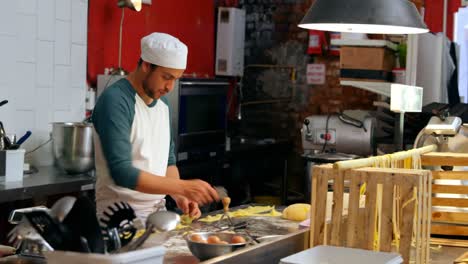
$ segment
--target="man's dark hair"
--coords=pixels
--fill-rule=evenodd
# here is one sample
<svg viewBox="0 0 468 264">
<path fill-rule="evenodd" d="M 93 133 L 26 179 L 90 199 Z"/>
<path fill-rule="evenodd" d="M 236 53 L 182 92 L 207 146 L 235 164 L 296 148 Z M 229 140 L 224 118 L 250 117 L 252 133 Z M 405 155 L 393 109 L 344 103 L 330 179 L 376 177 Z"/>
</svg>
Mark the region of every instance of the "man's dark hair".
<svg viewBox="0 0 468 264">
<path fill-rule="evenodd" d="M 156 69 L 156 68 L 159 66 L 151 63 L 150 62 L 150 67 L 152 71 Z M 142 67 L 141 66 L 143 62 L 142 58 L 139 58 L 138 62 L 137 66 L 138 64 L 138 67 Z"/>
</svg>

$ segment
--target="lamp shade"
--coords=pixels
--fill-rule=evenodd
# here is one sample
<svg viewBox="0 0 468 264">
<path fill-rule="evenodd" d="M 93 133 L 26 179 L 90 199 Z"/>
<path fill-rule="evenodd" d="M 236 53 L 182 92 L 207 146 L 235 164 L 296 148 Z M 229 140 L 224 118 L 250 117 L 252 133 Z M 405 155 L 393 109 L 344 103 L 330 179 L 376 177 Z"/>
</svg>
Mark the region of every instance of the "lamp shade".
<svg viewBox="0 0 468 264">
<path fill-rule="evenodd" d="M 416 34 L 429 32 L 427 27 L 423 21 L 414 4 L 406 0 L 316 0 L 310 8 L 300 23 L 299 27 L 318 30 L 327 31 L 381 34 Z"/>
<path fill-rule="evenodd" d="M 142 0 L 119 0 L 118 2 L 118 6 L 122 8 L 126 7 L 138 12 L 141 10 L 142 6 Z"/>
</svg>

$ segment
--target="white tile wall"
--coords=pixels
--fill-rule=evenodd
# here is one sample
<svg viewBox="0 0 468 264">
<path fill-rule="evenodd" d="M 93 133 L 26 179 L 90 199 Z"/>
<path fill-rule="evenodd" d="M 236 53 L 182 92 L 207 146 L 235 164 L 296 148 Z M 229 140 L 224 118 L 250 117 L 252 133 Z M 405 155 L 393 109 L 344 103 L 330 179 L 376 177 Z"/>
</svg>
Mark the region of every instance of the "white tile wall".
<svg viewBox="0 0 468 264">
<path fill-rule="evenodd" d="M 53 90 L 53 101 L 54 109 L 64 111 L 70 111 L 70 105 L 71 101 L 67 98 L 71 97 L 71 66 L 65 66 L 57 65 L 55 68 L 55 80 Z"/>
<path fill-rule="evenodd" d="M 16 45 L 17 53 L 17 60 L 24 62 L 35 62 L 36 49 L 35 45 L 37 44 L 35 42 L 37 38 L 36 15 L 27 15 L 19 14 L 16 20 L 17 26 L 17 41 Z"/>
<path fill-rule="evenodd" d="M 71 51 L 71 62 L 72 70 L 71 81 L 72 87 L 82 88 L 85 87 L 86 83 L 85 84 L 86 76 L 86 64 L 87 60 L 86 53 L 87 55 L 87 50 L 86 46 L 72 44 Z"/>
<path fill-rule="evenodd" d="M 37 61 L 36 72 L 37 86 L 44 87 L 51 87 L 54 82 L 54 60 L 53 62 L 54 54 L 54 43 L 47 41 L 37 40 L 36 46 L 37 48 Z"/>
<path fill-rule="evenodd" d="M 71 22 L 56 20 L 55 27 L 55 39 L 56 37 L 55 46 L 55 64 L 64 65 L 70 65 L 71 47 Z"/>
<path fill-rule="evenodd" d="M 32 130 L 32 136 L 22 147 L 31 150 L 49 139 L 52 126 L 50 122 L 81 121 L 85 115 L 86 73 L 87 28 L 87 0 L 14 0 L 15 5 L 13 9 L 0 8 L 0 100 L 9 99 L 9 104 L 0 107 L 0 119 L 3 123 L 8 133 L 15 133 L 19 138 L 28 130 Z M 52 150 L 52 144 L 49 143 L 25 159 L 35 165 L 48 165 L 53 163 Z"/>
<path fill-rule="evenodd" d="M 55 13 L 55 17 L 56 19 L 68 21 L 71 20 L 71 0 L 57 0 L 56 3 L 55 8 L 56 6 Z"/>
<path fill-rule="evenodd" d="M 72 14 L 72 42 L 74 43 L 83 45 L 86 44 L 87 36 L 87 3 L 81 0 L 77 1 L 76 0 L 71 2 L 71 7 L 73 11 Z"/>
<path fill-rule="evenodd" d="M 15 84 L 15 75 L 13 70 L 17 59 L 17 39 L 15 36 L 5 35 L 0 34 L 0 83 L 7 84 Z"/>
<path fill-rule="evenodd" d="M 21 110 L 34 110 L 34 103 L 35 99 L 33 95 L 35 95 L 36 91 L 36 64 L 32 63 L 20 62 L 15 62 L 15 75 L 16 81 L 14 84 L 10 84 L 12 91 L 10 103 L 13 104 L 16 109 Z"/>
<path fill-rule="evenodd" d="M 37 25 L 38 29 L 38 39 L 42 40 L 46 40 L 53 41 L 55 38 L 55 2 L 57 1 L 51 0 L 40 0 L 40 5 L 38 5 Z M 58 3 L 63 0 L 57 0 Z"/>
<path fill-rule="evenodd" d="M 0 34 L 5 35 L 10 35 L 15 36 L 17 31 L 16 26 L 17 13 L 8 8 L 0 8 Z"/>
<path fill-rule="evenodd" d="M 16 0 L 17 8 L 17 12 L 19 13 L 28 14 L 36 14 L 37 4 L 38 0 Z M 41 0 L 40 0 L 41 2 L 43 1 Z"/>
</svg>

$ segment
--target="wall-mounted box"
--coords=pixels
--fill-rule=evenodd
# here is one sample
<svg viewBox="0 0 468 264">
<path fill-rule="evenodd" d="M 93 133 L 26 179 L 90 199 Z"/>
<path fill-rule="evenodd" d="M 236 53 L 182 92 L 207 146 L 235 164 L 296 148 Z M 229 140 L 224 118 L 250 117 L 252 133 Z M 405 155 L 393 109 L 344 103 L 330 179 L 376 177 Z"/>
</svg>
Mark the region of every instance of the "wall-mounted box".
<svg viewBox="0 0 468 264">
<path fill-rule="evenodd" d="M 231 76 L 243 76 L 244 60 L 245 25 L 245 11 L 241 9 L 233 8 L 220 7 L 218 11 L 217 36 L 216 47 L 216 66 L 215 71 L 216 75 Z"/>
</svg>

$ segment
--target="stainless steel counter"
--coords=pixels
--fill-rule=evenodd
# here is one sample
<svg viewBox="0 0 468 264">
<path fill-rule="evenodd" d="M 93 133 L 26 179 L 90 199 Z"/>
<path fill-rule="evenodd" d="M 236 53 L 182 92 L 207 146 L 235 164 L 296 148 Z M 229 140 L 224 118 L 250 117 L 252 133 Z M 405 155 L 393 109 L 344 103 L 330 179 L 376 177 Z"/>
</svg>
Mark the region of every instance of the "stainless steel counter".
<svg viewBox="0 0 468 264">
<path fill-rule="evenodd" d="M 38 167 L 38 172 L 30 175 L 25 175 L 22 182 L 11 182 L 5 183 L 4 178 L 0 178 L 0 203 L 8 202 L 52 195 L 73 192 L 90 190 L 94 189 L 95 178 L 85 174 L 77 175 L 69 175 L 64 171 L 53 166 L 46 166 L 44 167 Z"/>
<path fill-rule="evenodd" d="M 239 250 L 230 254 L 211 259 L 201 263 L 278 263 L 281 258 L 295 253 L 305 249 L 308 244 L 308 229 L 300 230 L 298 222 L 286 220 L 279 217 L 243 217 L 241 218 L 234 218 L 234 222 L 246 221 L 248 223 L 247 230 L 251 235 L 256 236 L 283 235 L 280 240 L 265 242 Z M 199 263 L 198 259 L 192 255 L 188 248 L 183 236 L 185 232 L 177 231 L 173 231 L 169 240 L 163 244 L 167 248 L 167 252 L 165 256 L 164 263 L 171 264 Z M 190 230 L 203 231 L 215 231 L 216 228 L 212 225 L 206 224 L 201 222 L 193 223 Z M 151 236 L 144 247 L 154 246 L 157 241 L 152 241 Z M 246 207 L 241 206 L 232 209 L 233 212 L 237 208 Z M 238 230 L 237 233 L 243 233 L 243 230 Z"/>
<path fill-rule="evenodd" d="M 288 256 L 308 248 L 309 240 L 309 229 L 299 229 L 297 222 L 290 221 L 279 218 L 265 217 L 247 217 L 245 218 L 236 218 L 235 220 L 248 221 L 249 225 L 247 230 L 255 236 L 271 235 L 284 235 L 279 239 L 268 242 L 264 242 L 254 246 L 250 246 L 225 255 L 202 262 L 192 255 L 189 250 L 183 237 L 183 232 L 177 231 L 172 231 L 172 237 L 163 244 L 167 250 L 164 260 L 165 264 L 211 264 L 220 263 L 227 264 L 242 263 L 265 264 L 278 263 L 281 258 Z M 443 264 L 452 263 L 455 259 L 468 250 L 467 248 L 449 247 L 443 247 L 439 249 L 431 249 L 431 264 Z M 20 263 L 27 264 L 43 264 L 47 262 L 43 259 L 33 259 L 24 257 L 12 256 L 5 258 L 0 258 L 0 263 L 16 264 Z M 191 227 L 194 229 L 213 230 L 213 227 L 202 223 L 196 223 Z M 150 237 L 143 247 L 149 247 L 154 246 L 158 242 L 156 238 Z"/>
</svg>

